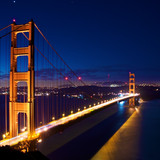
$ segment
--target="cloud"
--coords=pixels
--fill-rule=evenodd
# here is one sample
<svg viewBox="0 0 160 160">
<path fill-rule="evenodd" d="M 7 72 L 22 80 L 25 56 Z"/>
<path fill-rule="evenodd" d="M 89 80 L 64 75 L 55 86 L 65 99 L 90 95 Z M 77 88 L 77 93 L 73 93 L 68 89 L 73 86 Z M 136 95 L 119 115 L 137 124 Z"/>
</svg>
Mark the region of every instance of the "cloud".
<svg viewBox="0 0 160 160">
<path fill-rule="evenodd" d="M 118 65 L 114 66 L 100 66 L 96 68 L 81 69 L 77 69 L 75 72 L 79 75 L 83 77 L 85 77 L 91 79 L 102 79 L 106 78 L 107 74 L 113 73 L 114 74 L 119 74 L 128 73 L 130 70 L 131 66 L 125 65 Z"/>
<path fill-rule="evenodd" d="M 80 68 L 73 71 L 79 76 L 81 76 L 84 81 L 90 80 L 94 81 L 95 80 L 103 80 L 101 81 L 107 80 L 107 75 L 110 74 L 110 80 L 127 80 L 128 76 L 128 73 L 131 72 L 135 73 L 137 76 L 145 79 L 144 77 L 155 78 L 157 75 L 157 79 L 160 78 L 160 66 L 142 67 L 134 65 L 126 64 L 119 64 L 115 65 L 112 65 L 100 66 L 92 68 L 80 69 Z M 36 70 L 35 73 L 35 79 L 46 81 L 55 81 L 53 82 L 60 81 L 64 81 L 64 76 L 70 77 L 68 78 L 72 81 L 77 78 L 76 77 L 69 69 L 65 68 L 61 68 L 60 67 L 58 71 L 52 68 L 43 68 L 45 69 Z M 2 81 L 9 80 L 9 73 L 7 74 L 2 74 L 1 70 L 0 72 L 0 80 Z M 62 73 L 63 75 L 59 74 Z"/>
<path fill-rule="evenodd" d="M 155 67 L 140 67 L 135 65 L 119 64 L 118 64 L 116 65 L 100 66 L 96 68 L 80 69 L 75 70 L 76 73 L 81 76 L 87 78 L 85 79 L 94 80 L 102 80 L 107 79 L 107 75 L 110 74 L 113 79 L 115 78 L 115 79 L 119 78 L 121 80 L 125 79 L 125 77 L 128 77 L 128 73 L 131 72 L 132 72 L 139 75 L 144 75 L 149 76 L 153 74 L 159 73 L 160 72 L 160 68 L 159 66 Z"/>
<path fill-rule="evenodd" d="M 43 80 L 53 80 L 62 79 L 63 76 L 59 73 L 64 73 L 65 71 L 65 70 L 60 68 L 58 71 L 52 68 L 46 68 L 44 69 L 36 70 L 35 73 L 35 78 L 38 79 L 36 78 Z"/>
</svg>

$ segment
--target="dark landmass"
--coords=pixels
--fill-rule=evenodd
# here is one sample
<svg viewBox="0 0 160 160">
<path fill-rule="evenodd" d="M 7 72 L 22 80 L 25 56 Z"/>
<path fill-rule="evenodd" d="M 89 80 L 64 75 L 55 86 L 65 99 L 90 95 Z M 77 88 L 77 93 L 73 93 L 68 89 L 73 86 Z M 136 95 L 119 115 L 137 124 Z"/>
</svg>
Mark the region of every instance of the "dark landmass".
<svg viewBox="0 0 160 160">
<path fill-rule="evenodd" d="M 9 146 L 4 146 L 6 147 L 0 147 L 0 153 L 1 157 L 4 157 L 1 159 L 10 160 L 12 159 L 17 160 L 49 160 L 48 158 L 43 155 L 43 154 L 38 151 L 24 153 L 14 149 L 13 148 Z"/>
<path fill-rule="evenodd" d="M 159 87 L 147 86 L 143 87 L 140 86 L 136 87 L 137 94 L 138 93 L 140 93 L 140 97 L 144 100 L 147 101 L 155 99 L 160 99 L 160 88 Z"/>
</svg>

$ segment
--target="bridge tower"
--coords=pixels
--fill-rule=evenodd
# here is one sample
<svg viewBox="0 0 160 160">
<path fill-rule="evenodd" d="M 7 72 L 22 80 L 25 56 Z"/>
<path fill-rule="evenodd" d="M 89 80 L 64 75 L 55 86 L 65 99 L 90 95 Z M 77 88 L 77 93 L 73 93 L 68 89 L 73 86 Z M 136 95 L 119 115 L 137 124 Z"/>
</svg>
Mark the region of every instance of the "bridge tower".
<svg viewBox="0 0 160 160">
<path fill-rule="evenodd" d="M 135 94 L 135 74 L 130 72 L 129 73 L 129 94 Z M 130 98 L 129 101 L 129 106 L 133 107 L 134 105 L 135 107 L 135 98 L 133 97 L 134 98 Z"/>
<path fill-rule="evenodd" d="M 11 24 L 11 50 L 10 79 L 10 90 L 9 111 L 9 127 L 10 137 L 13 137 L 18 135 L 18 113 L 22 113 L 26 114 L 27 120 L 27 124 L 28 136 L 31 137 L 35 134 L 35 123 L 34 102 L 34 95 L 35 97 L 34 90 L 35 83 L 34 76 L 34 24 L 32 20 L 31 21 L 25 24 L 21 25 L 16 25 L 15 23 Z M 28 90 L 27 97 L 27 102 L 18 102 L 17 99 L 17 84 L 20 82 L 26 82 L 27 84 Z M 28 60 L 28 71 L 26 72 L 17 72 L 17 58 L 20 56 L 27 56 Z M 22 34 L 26 32 L 30 33 L 29 34 L 29 45 L 26 47 L 21 47 L 17 48 L 17 35 L 21 33 Z"/>
</svg>

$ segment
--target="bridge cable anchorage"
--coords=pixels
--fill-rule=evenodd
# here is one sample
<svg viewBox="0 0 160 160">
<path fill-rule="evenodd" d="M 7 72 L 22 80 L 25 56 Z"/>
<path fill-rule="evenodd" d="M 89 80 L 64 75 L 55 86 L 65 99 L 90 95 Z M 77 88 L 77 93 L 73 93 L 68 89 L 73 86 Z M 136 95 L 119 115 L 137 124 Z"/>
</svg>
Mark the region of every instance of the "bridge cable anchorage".
<svg viewBox="0 0 160 160">
<path fill-rule="evenodd" d="M 80 82 L 84 85 L 86 85 L 86 83 L 81 79 L 79 79 L 79 77 L 71 68 L 63 59 L 54 48 L 49 42 L 42 32 L 40 30 L 36 24 L 34 23 L 35 26 L 39 32 L 49 45 L 52 49 L 62 61 L 71 71 L 77 78 L 77 80 L 78 78 Z"/>
</svg>

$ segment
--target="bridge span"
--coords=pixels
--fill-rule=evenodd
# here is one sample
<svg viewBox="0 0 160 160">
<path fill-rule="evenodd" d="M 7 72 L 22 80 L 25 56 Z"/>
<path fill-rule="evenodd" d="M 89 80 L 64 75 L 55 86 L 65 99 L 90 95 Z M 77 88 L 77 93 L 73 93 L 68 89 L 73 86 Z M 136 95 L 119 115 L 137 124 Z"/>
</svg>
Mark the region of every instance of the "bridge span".
<svg viewBox="0 0 160 160">
<path fill-rule="evenodd" d="M 5 62 L 8 57 L 8 62 L 10 62 L 10 67 L 5 63 L 5 68 L 11 68 L 2 76 L 3 78 L 0 82 L 0 88 L 2 88 L 2 92 L 5 96 L 4 111 L 5 133 L 3 137 L 4 139 L 0 141 L 0 146 L 8 145 L 13 146 L 17 144 L 21 147 L 18 143 L 23 142 L 29 146 L 30 150 L 34 150 L 34 144 L 38 138 L 40 141 L 39 135 L 48 130 L 55 127 L 69 122 L 104 107 L 122 100 L 129 99 L 129 106 L 134 107 L 135 105 L 135 97 L 140 95 L 135 93 L 135 74 L 130 72 L 129 73 L 129 93 L 119 97 L 108 100 L 101 101 L 94 105 L 84 106 L 89 102 L 84 101 L 91 98 L 93 93 L 92 88 L 88 88 L 84 89 L 83 86 L 87 86 L 79 74 L 75 73 L 57 52 L 33 20 L 24 24 L 18 25 L 14 22 L 0 30 L 0 39 L 4 38 L 1 46 L 6 45 L 4 48 L 11 48 L 7 55 L 0 51 L 0 59 Z M 80 103 L 79 99 L 80 95 L 85 98 Z M 18 134 L 20 129 L 23 133 Z M 5 42 L 10 42 L 10 44 L 6 44 Z M 106 94 L 107 90 L 104 91 L 105 96 Z M 74 101 L 70 102 L 72 97 Z M 94 98 L 98 101 L 99 101 L 99 98 Z M 9 75 L 7 79 L 5 75 Z M 8 94 L 10 98 L 7 98 Z M 107 97 L 103 97 L 104 100 Z M 85 90 L 90 90 L 89 92 Z"/>
<path fill-rule="evenodd" d="M 141 94 L 136 93 L 134 94 L 128 94 L 121 97 L 117 97 L 110 100 L 105 100 L 100 102 L 102 103 L 94 104 L 92 107 L 90 104 L 89 108 L 84 107 L 84 110 L 79 111 L 75 113 L 70 114 L 70 115 L 65 117 L 65 116 L 57 120 L 54 120 L 49 123 L 46 125 L 42 126 L 38 128 L 36 128 L 35 132 L 35 136 L 32 137 L 32 139 L 36 139 L 41 133 L 46 132 L 50 129 L 63 124 L 68 123 L 68 122 L 76 119 L 87 114 L 91 113 L 91 112 L 99 109 L 104 107 L 115 103 L 120 101 L 136 97 L 137 97 Z M 9 139 L 5 139 L 0 141 L 0 146 L 10 145 L 11 146 L 15 145 L 22 141 L 27 140 L 29 136 L 28 137 L 28 132 L 23 132 L 17 136 Z"/>
</svg>

